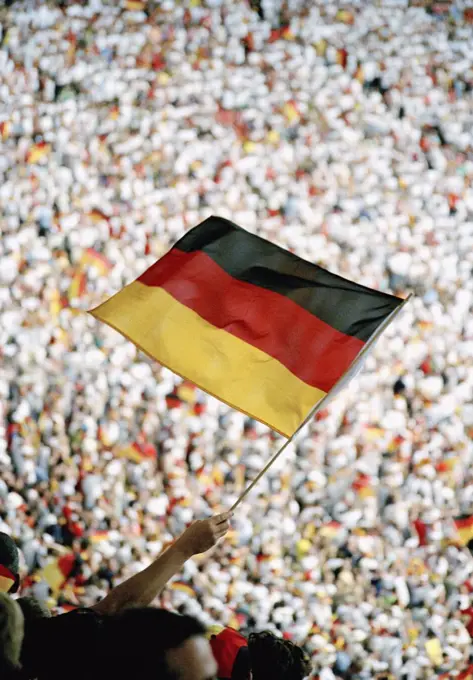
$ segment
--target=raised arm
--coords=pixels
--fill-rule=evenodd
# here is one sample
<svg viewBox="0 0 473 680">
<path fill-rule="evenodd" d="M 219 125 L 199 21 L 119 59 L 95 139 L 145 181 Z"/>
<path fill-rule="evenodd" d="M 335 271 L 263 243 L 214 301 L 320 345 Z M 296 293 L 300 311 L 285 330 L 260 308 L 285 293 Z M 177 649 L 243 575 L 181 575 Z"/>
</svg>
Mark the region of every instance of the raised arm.
<svg viewBox="0 0 473 680">
<path fill-rule="evenodd" d="M 92 607 L 95 612 L 108 615 L 114 614 L 128 607 L 149 606 L 162 591 L 169 580 L 180 571 L 186 561 L 195 555 L 205 552 L 215 546 L 219 539 L 227 533 L 229 527 L 230 511 L 208 519 L 196 521 L 165 551 L 148 567 L 115 588 L 100 602 Z"/>
</svg>

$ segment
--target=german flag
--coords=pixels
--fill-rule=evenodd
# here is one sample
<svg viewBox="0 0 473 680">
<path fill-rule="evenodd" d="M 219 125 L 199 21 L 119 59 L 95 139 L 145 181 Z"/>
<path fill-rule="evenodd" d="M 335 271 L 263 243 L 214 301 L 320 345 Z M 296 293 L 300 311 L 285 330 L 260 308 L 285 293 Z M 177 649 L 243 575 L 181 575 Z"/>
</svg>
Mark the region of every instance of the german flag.
<svg viewBox="0 0 473 680">
<path fill-rule="evenodd" d="M 31 146 L 27 153 L 26 159 L 29 164 L 36 164 L 49 153 L 50 149 L 50 145 L 43 141 L 35 144 Z"/>
<path fill-rule="evenodd" d="M 264 423 L 285 436 L 291 436 L 304 421 L 312 409 L 342 378 L 371 338 L 401 305 L 403 300 L 352 282 L 310 263 L 222 218 L 210 217 L 181 238 L 170 251 L 133 282 L 91 312 L 93 316 L 114 328 L 151 357 L 214 396 Z"/>
<path fill-rule="evenodd" d="M 295 123 L 300 120 L 300 116 L 299 111 L 296 104 L 294 100 L 291 100 L 284 105 L 283 110 L 284 115 L 289 125 Z"/>
<path fill-rule="evenodd" d="M 473 680 L 473 664 L 471 664 L 463 671 L 457 676 L 457 680 Z"/>
<path fill-rule="evenodd" d="M 194 589 L 188 584 L 181 581 L 174 581 L 170 586 L 170 590 L 177 592 L 182 592 L 195 599 L 196 597 L 196 593 Z"/>
<path fill-rule="evenodd" d="M 360 474 L 357 478 L 352 485 L 353 490 L 357 493 L 360 498 L 364 499 L 375 496 L 375 492 L 371 483 L 371 479 L 368 475 Z"/>
<path fill-rule="evenodd" d="M 107 221 L 109 220 L 109 216 L 107 216 L 104 212 L 97 208 L 96 208 L 89 212 L 88 215 L 89 219 L 95 224 L 97 224 L 103 221 Z"/>
<path fill-rule="evenodd" d="M 128 11 L 142 11 L 146 8 L 146 4 L 147 4 L 145 0 L 126 0 L 125 5 L 125 9 Z"/>
<path fill-rule="evenodd" d="M 156 458 L 156 452 L 153 446 L 135 442 L 116 449 L 115 455 L 120 458 L 125 458 L 137 464 L 144 462 L 148 460 L 152 460 Z"/>
<path fill-rule="evenodd" d="M 190 403 L 194 403 L 196 400 L 196 389 L 194 385 L 190 382 L 185 379 L 177 388 L 177 394 L 181 400 Z"/>
<path fill-rule="evenodd" d="M 55 596 L 60 592 L 70 575 L 74 567 L 76 558 L 72 551 L 60 557 L 52 560 L 39 572 L 38 576 L 43 580 L 47 582 L 52 591 Z"/>
<path fill-rule="evenodd" d="M 348 53 L 346 49 L 342 48 L 338 49 L 337 48 L 336 57 L 336 63 L 341 66 L 342 66 L 343 69 L 346 69 L 348 57 Z"/>
<path fill-rule="evenodd" d="M 339 22 L 343 23 L 347 25 L 353 25 L 355 21 L 355 19 L 354 15 L 350 10 L 344 9 L 339 9 L 337 12 L 335 20 Z"/>
<path fill-rule="evenodd" d="M 0 593 L 8 593 L 15 584 L 16 580 L 15 576 L 9 569 L 2 565 L 0 565 Z"/>
<path fill-rule="evenodd" d="M 10 136 L 11 126 L 10 122 L 8 121 L 3 121 L 1 122 L 0 123 L 0 137 L 4 140 L 5 140 Z"/>
<path fill-rule="evenodd" d="M 461 459 L 457 456 L 454 456 L 449 458 L 444 459 L 437 464 L 436 467 L 437 472 L 442 473 L 451 472 L 455 470 Z"/>
<path fill-rule="evenodd" d="M 85 273 L 79 271 L 74 274 L 68 292 L 68 297 L 70 301 L 76 299 L 81 298 L 85 294 L 87 287 L 87 279 Z"/>
<path fill-rule="evenodd" d="M 454 519 L 454 523 L 461 541 L 462 545 L 467 546 L 473 539 L 473 515 L 463 515 Z"/>
<path fill-rule="evenodd" d="M 182 405 L 183 401 L 175 391 L 172 392 L 166 395 L 165 399 L 168 410 L 171 410 L 176 408 L 180 408 Z"/>
<path fill-rule="evenodd" d="M 339 522 L 335 521 L 331 521 L 320 528 L 319 533 L 322 537 L 330 539 L 337 537 L 342 531 L 342 526 Z"/>
<path fill-rule="evenodd" d="M 112 266 L 111 262 L 102 254 L 92 248 L 87 248 L 84 252 L 81 258 L 81 266 L 84 267 L 89 266 L 94 267 L 103 277 L 111 270 Z"/>
</svg>

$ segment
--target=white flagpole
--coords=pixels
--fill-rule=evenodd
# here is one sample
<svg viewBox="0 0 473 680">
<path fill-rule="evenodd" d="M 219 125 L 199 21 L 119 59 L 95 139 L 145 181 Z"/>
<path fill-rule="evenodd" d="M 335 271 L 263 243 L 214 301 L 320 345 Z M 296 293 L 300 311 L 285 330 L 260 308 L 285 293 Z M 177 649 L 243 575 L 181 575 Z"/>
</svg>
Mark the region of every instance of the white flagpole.
<svg viewBox="0 0 473 680">
<path fill-rule="evenodd" d="M 382 322 L 373 335 L 361 350 L 354 361 L 333 387 L 311 410 L 305 419 L 291 436 L 274 455 L 245 490 L 231 508 L 231 513 L 235 510 L 259 481 L 275 462 L 305 426 L 325 405 L 343 383 L 347 375 L 354 366 L 363 359 L 374 343 L 384 331 L 397 316 L 411 298 L 413 294 L 409 294 L 407 298 Z"/>
</svg>

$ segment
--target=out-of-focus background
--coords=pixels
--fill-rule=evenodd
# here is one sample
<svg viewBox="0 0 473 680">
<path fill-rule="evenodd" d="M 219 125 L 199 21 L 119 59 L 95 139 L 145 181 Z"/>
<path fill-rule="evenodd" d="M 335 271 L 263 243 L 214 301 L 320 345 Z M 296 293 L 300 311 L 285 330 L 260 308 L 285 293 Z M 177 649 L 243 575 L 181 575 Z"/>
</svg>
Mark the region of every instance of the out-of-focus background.
<svg viewBox="0 0 473 680">
<path fill-rule="evenodd" d="M 473 514 L 473 321 L 471 317 L 473 252 L 473 9 L 469 3 L 337 2 L 263 0 L 258 13 L 242 0 L 85 1 L 42 2 L 29 0 L 0 8 L 0 394 L 0 529 L 16 537 L 24 555 L 25 590 L 61 610 L 95 602 L 112 587 L 147 564 L 192 520 L 228 507 L 282 442 L 263 426 L 226 407 L 144 357 L 129 343 L 84 312 L 139 275 L 188 229 L 212 214 L 224 216 L 318 264 L 366 285 L 403 295 L 412 290 L 416 297 L 378 344 L 360 377 L 321 414 L 236 512 L 231 536 L 208 558 L 191 562 L 162 598 L 162 605 L 245 630 L 270 628 L 306 645 L 321 680 L 349 677 L 454 678 L 468 666 L 473 622 L 471 603 L 473 559 L 455 527 L 454 517 Z"/>
</svg>

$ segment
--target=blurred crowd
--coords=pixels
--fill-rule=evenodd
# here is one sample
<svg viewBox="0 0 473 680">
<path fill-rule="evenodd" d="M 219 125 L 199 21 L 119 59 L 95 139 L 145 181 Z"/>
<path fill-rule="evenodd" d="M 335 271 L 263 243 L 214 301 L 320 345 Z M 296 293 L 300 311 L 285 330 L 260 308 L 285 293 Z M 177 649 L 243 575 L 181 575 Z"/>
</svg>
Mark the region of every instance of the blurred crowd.
<svg viewBox="0 0 473 680">
<path fill-rule="evenodd" d="M 311 261 L 365 285 L 415 297 L 369 355 L 363 373 L 316 418 L 238 509 L 230 536 L 209 557 L 187 563 L 181 575 L 163 594 L 160 605 L 199 617 L 206 625 L 230 625 L 243 631 L 270 629 L 306 646 L 319 680 L 386 678 L 417 680 L 460 677 L 468 666 L 473 630 L 473 559 L 455 531 L 454 517 L 473 514 L 473 278 L 473 17 L 466 1 L 432 4 L 392 0 L 343 4 L 314 0 L 263 0 L 258 12 L 243 0 L 86 1 L 49 3 L 31 0 L 0 9 L 0 348 L 0 530 L 13 536 L 23 552 L 24 591 L 62 611 L 96 602 L 121 581 L 143 568 L 193 520 L 227 509 L 284 440 L 175 377 L 85 312 L 138 276 L 188 229 L 212 214 L 223 216 Z"/>
</svg>

